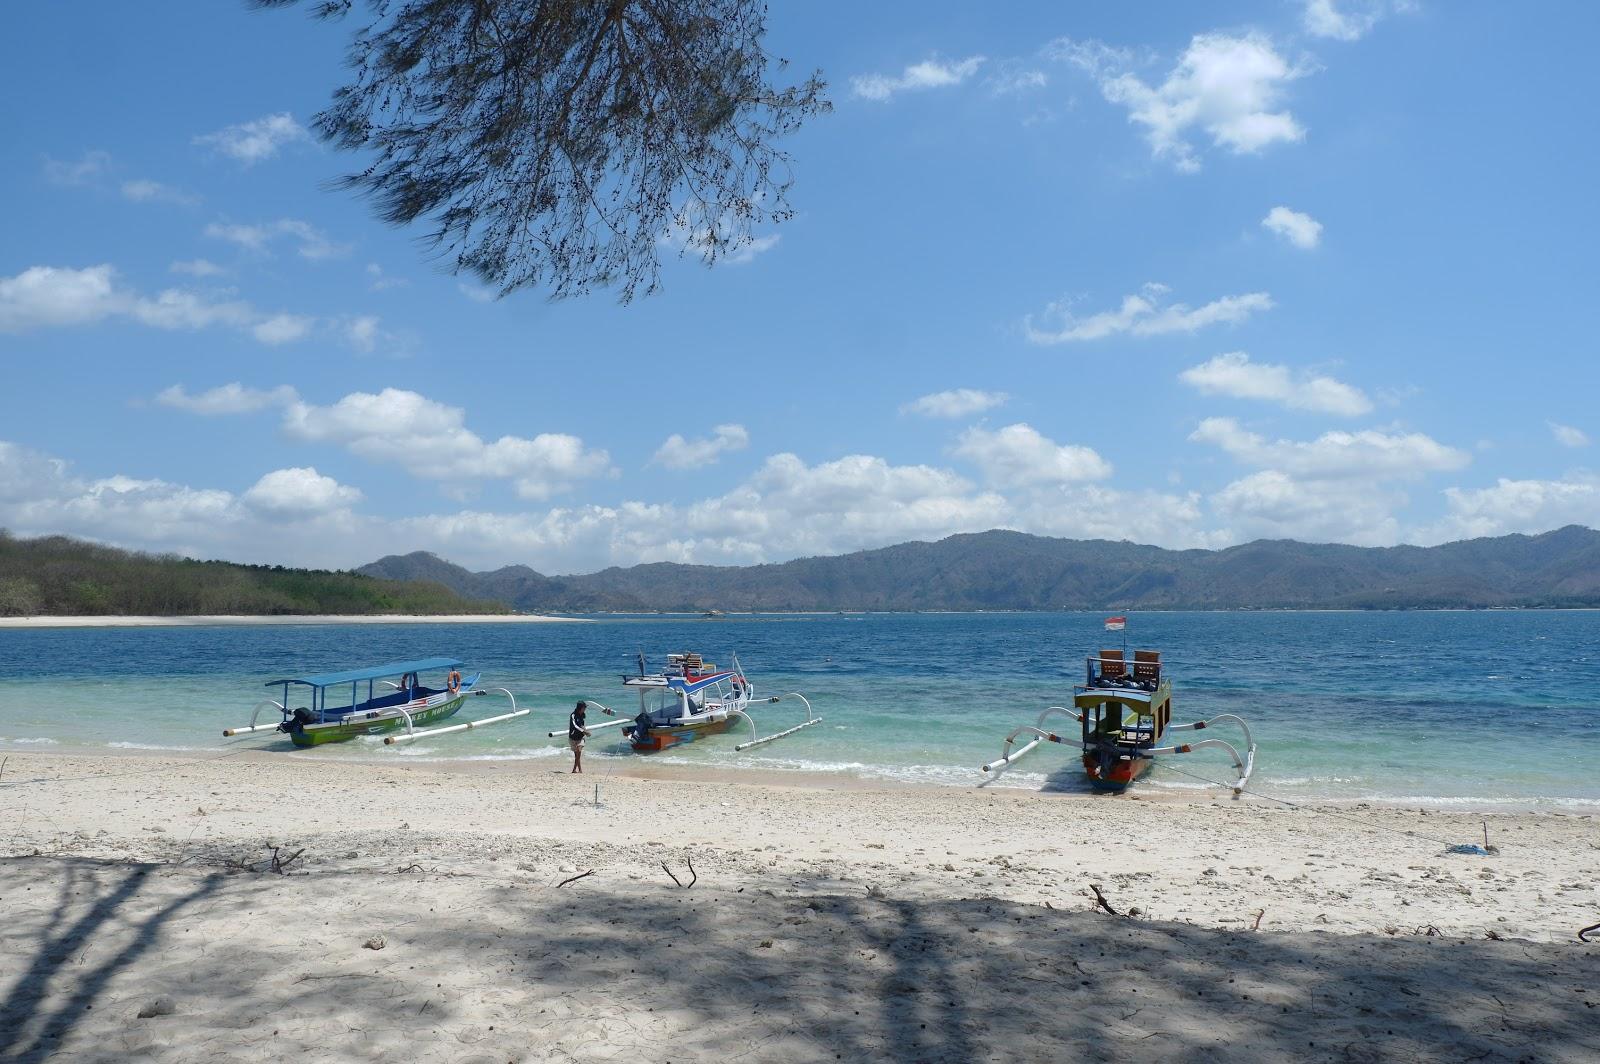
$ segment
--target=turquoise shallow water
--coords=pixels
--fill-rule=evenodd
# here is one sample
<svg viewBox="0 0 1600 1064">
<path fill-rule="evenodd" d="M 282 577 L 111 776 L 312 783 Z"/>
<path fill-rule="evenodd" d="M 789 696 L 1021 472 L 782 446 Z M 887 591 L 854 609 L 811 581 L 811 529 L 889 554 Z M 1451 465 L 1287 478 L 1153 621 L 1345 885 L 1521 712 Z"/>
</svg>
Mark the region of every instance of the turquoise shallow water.
<svg viewBox="0 0 1600 1064">
<path fill-rule="evenodd" d="M 1102 630 L 1100 614 L 940 614 L 616 619 L 577 624 L 284 626 L 0 631 L 0 752 L 60 748 L 224 750 L 234 741 L 281 748 L 287 758 L 560 759 L 565 745 L 545 737 L 580 696 L 626 708 L 619 677 L 641 649 L 657 663 L 668 650 L 696 650 L 724 666 L 736 650 L 759 695 L 801 690 L 826 723 L 741 755 L 725 735 L 652 757 L 666 762 L 786 771 L 822 771 L 937 784 L 976 785 L 1012 725 L 1031 722 L 1042 707 L 1067 701 L 1089 653 L 1122 640 Z M 1250 720 L 1260 746 L 1255 787 L 1288 799 L 1371 799 L 1436 804 L 1600 808 L 1600 612 L 1162 613 L 1130 617 L 1128 646 L 1160 649 L 1175 684 L 1175 721 L 1234 711 Z M 283 738 L 222 740 L 222 727 L 245 723 L 266 679 L 444 653 L 466 657 L 488 686 L 506 686 L 536 713 L 515 722 L 395 748 L 370 740 L 295 752 Z M 1078 790 L 1086 788 L 1068 749 L 1046 745 L 1005 775 L 1004 786 Z M 1227 779 L 1224 756 L 1201 752 L 1155 768 L 1142 786 L 1175 791 L 1206 786 L 1177 770 Z M 604 733 L 591 746 L 591 772 L 636 756 Z M 762 707 L 763 733 L 794 723 L 796 709 Z M 463 713 L 487 716 L 504 703 L 482 698 Z"/>
</svg>

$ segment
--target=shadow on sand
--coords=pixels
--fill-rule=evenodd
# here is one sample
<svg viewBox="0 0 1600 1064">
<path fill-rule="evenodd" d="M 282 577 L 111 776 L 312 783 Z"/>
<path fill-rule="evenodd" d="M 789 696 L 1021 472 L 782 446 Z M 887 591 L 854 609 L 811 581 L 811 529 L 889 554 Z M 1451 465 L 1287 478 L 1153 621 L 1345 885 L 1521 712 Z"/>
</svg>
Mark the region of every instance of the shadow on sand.
<svg viewBox="0 0 1600 1064">
<path fill-rule="evenodd" d="M 705 875 L 692 891 L 604 871 L 561 890 L 546 880 L 504 874 L 391 874 L 324 867 L 307 876 L 225 875 L 169 867 L 33 857 L 0 861 L 8 920 L 0 969 L 0 1060 L 206 1059 L 792 1061 L 1217 1061 L 1382 1060 L 1437 1061 L 1593 1061 L 1600 1052 L 1600 957 L 1579 947 L 1423 938 L 1229 932 L 982 899 L 952 901 L 796 891 L 782 881 L 736 889 Z M 172 1015 L 137 1017 L 161 996 L 173 1000 Z"/>
</svg>

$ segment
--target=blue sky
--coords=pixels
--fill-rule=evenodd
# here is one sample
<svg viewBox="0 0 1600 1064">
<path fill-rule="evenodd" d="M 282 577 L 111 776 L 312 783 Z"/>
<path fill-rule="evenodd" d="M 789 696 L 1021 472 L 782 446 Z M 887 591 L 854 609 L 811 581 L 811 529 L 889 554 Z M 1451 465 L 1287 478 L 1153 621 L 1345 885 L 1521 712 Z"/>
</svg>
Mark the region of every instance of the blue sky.
<svg viewBox="0 0 1600 1064">
<path fill-rule="evenodd" d="M 1595 304 L 1595 7 L 1400 0 L 1118 5 L 1076 12 L 1055 4 L 775 4 L 770 49 L 827 77 L 836 109 L 793 136 L 795 217 L 716 269 L 669 253 L 662 292 L 623 307 L 605 293 L 555 304 L 532 292 L 495 300 L 329 182 L 358 164 L 304 132 L 339 81 L 345 26 L 199 0 L 158 4 L 31 5 L 12 14 L 0 45 L 3 127 L 0 355 L 12 387 L 0 439 L 0 527 L 244 561 L 346 566 L 418 548 L 479 568 L 518 562 L 555 574 L 653 560 L 748 564 L 999 527 L 1194 548 L 1281 537 L 1363 544 L 1424 543 L 1600 522 Z"/>
</svg>

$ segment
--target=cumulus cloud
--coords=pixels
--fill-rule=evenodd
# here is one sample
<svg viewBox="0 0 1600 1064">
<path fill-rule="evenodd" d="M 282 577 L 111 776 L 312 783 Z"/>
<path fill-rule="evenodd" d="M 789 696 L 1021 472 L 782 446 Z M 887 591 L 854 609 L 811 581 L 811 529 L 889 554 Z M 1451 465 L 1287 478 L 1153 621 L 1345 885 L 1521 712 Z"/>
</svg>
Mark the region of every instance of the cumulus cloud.
<svg viewBox="0 0 1600 1064">
<path fill-rule="evenodd" d="M 1263 218 L 1261 225 L 1298 248 L 1309 250 L 1318 246 L 1323 226 L 1309 215 L 1283 206 L 1276 206 Z"/>
<path fill-rule="evenodd" d="M 1237 324 L 1246 320 L 1254 313 L 1270 309 L 1275 305 L 1269 293 L 1257 292 L 1222 297 L 1196 308 L 1180 303 L 1162 304 L 1161 300 L 1169 291 L 1166 286 L 1152 283 L 1144 285 L 1139 294 L 1126 296 L 1117 309 L 1084 316 L 1073 314 L 1071 300 L 1060 300 L 1049 304 L 1037 323 L 1031 314 L 1024 319 L 1025 334 L 1032 343 L 1055 344 L 1098 340 L 1122 334 L 1144 337 L 1180 333 L 1192 333 L 1216 324 Z"/>
<path fill-rule="evenodd" d="M 336 243 L 314 226 L 302 220 L 285 218 L 273 222 L 250 225 L 230 223 L 212 223 L 206 226 L 203 234 L 209 238 L 224 240 L 251 252 L 266 253 L 278 239 L 290 239 L 296 246 L 297 254 L 306 259 L 316 261 L 344 255 L 351 250 L 350 245 Z"/>
<path fill-rule="evenodd" d="M 981 54 L 957 61 L 947 61 L 936 57 L 905 67 L 899 76 L 879 74 L 859 75 L 851 78 L 852 91 L 858 97 L 879 102 L 886 102 L 899 92 L 924 90 L 958 85 L 972 76 L 986 60 Z"/>
<path fill-rule="evenodd" d="M 1440 522 L 1423 530 L 1423 542 L 1438 542 L 1515 533 L 1538 533 L 1573 524 L 1600 529 L 1600 476 L 1586 472 L 1577 472 L 1556 480 L 1499 478 L 1493 486 L 1477 489 L 1453 487 L 1444 490 L 1448 515 Z"/>
<path fill-rule="evenodd" d="M 936 418 L 960 418 L 983 412 L 1002 405 L 1010 398 L 1006 393 L 962 388 L 925 395 L 901 407 L 901 412 Z"/>
<path fill-rule="evenodd" d="M 1302 23 L 1307 33 L 1313 36 L 1348 41 L 1358 40 L 1392 12 L 1409 10 L 1413 6 L 1410 0 L 1304 0 Z"/>
<path fill-rule="evenodd" d="M 1084 446 L 1058 444 L 1023 422 L 992 431 L 979 427 L 969 428 L 960 436 L 952 454 L 977 466 L 991 485 L 1005 489 L 1011 489 L 1103 479 L 1111 475 L 1111 466 L 1094 450 Z"/>
<path fill-rule="evenodd" d="M 1471 460 L 1466 452 L 1444 445 L 1421 433 L 1389 433 L 1371 429 L 1355 432 L 1331 431 L 1311 441 L 1268 440 L 1244 429 L 1232 418 L 1205 418 L 1189 438 L 1193 441 L 1215 445 L 1243 464 L 1283 472 L 1307 479 L 1411 479 L 1427 473 L 1463 469 Z"/>
<path fill-rule="evenodd" d="M 1579 428 L 1553 422 L 1547 422 L 1548 426 L 1556 440 L 1565 447 L 1574 448 L 1581 448 L 1587 446 L 1590 442 L 1588 435 Z"/>
<path fill-rule="evenodd" d="M 748 446 L 749 436 L 745 428 L 737 423 L 714 426 L 712 437 L 690 441 L 680 434 L 672 434 L 656 451 L 651 462 L 672 470 L 689 470 L 701 468 L 716 462 L 723 453 L 741 450 Z"/>
<path fill-rule="evenodd" d="M 1303 140 L 1304 130 L 1290 112 L 1281 106 L 1288 84 L 1307 72 L 1281 56 L 1268 36 L 1253 32 L 1237 36 L 1219 33 L 1196 35 L 1163 82 L 1153 86 L 1128 69 L 1133 57 L 1127 52 L 1092 41 L 1057 40 L 1046 47 L 1047 54 L 1082 68 L 1095 78 L 1104 98 L 1127 109 L 1129 121 L 1143 127 L 1155 157 L 1171 161 L 1182 172 L 1196 172 L 1202 165 L 1192 138 L 1197 134 L 1209 137 L 1213 146 L 1238 154 L 1254 154 L 1273 144 Z"/>
<path fill-rule="evenodd" d="M 219 131 L 193 138 L 196 145 L 207 147 L 246 166 L 250 166 L 273 157 L 286 145 L 309 138 L 308 133 L 289 113 L 283 112 L 227 127 Z"/>
<path fill-rule="evenodd" d="M 530 439 L 506 435 L 490 443 L 465 427 L 465 410 L 443 404 L 411 391 L 388 388 L 377 394 L 353 392 L 330 406 L 315 406 L 299 400 L 285 408 L 283 427 L 291 437 L 302 441 L 335 443 L 368 460 L 398 465 L 418 477 L 445 482 L 509 479 L 523 498 L 541 499 L 571 487 L 575 482 L 612 472 L 606 451 L 588 449 L 577 436 L 545 432 Z"/>
<path fill-rule="evenodd" d="M 172 385 L 155 396 L 156 403 L 203 416 L 232 415 L 288 406 L 298 401 L 299 397 L 295 389 L 286 385 L 268 389 L 252 389 L 236 381 L 196 394 L 190 394 L 180 385 Z"/>
<path fill-rule="evenodd" d="M 126 303 L 115 289 L 113 267 L 104 264 L 82 269 L 37 266 L 29 268 L 14 277 L 0 277 L 0 332 L 22 332 L 37 328 L 81 325 L 95 322 L 123 309 Z"/>
<path fill-rule="evenodd" d="M 259 511 L 282 515 L 321 513 L 346 508 L 360 501 L 362 494 L 358 489 L 344 485 L 310 467 L 294 467 L 277 470 L 263 475 L 242 497 L 244 503 Z"/>
<path fill-rule="evenodd" d="M 1369 546 L 1391 545 L 1399 541 L 1400 526 L 1393 512 L 1407 501 L 1400 492 L 1349 480 L 1302 480 L 1280 470 L 1263 470 L 1229 484 L 1209 498 L 1210 506 L 1226 525 L 1225 539 L 1234 542 L 1259 538 L 1291 538 L 1309 542 L 1338 542 Z"/>
<path fill-rule="evenodd" d="M 713 220 L 695 208 L 686 208 L 677 214 L 670 226 L 657 236 L 657 245 L 663 249 L 696 256 L 709 263 L 720 265 L 747 265 L 757 257 L 780 244 L 781 234 L 751 236 L 741 233 L 742 221 L 731 209 Z M 462 284 L 460 290 L 470 298 L 480 301 L 487 301 L 495 296 L 494 290 Z"/>
<path fill-rule="evenodd" d="M 88 325 L 114 317 L 165 330 L 197 330 L 223 326 L 245 332 L 264 344 L 277 345 L 305 338 L 317 324 L 315 318 L 287 313 L 266 313 L 244 301 L 186 289 L 167 289 L 150 298 L 120 284 L 110 264 L 82 268 L 35 266 L 13 277 L 0 277 L 0 333 L 18 333 L 44 328 Z M 175 263 L 172 268 L 202 276 L 212 264 L 199 260 L 195 263 Z"/>
<path fill-rule="evenodd" d="M 1277 402 L 1291 408 L 1347 416 L 1357 416 L 1370 412 L 1374 405 L 1361 390 L 1329 377 L 1293 372 L 1286 366 L 1252 362 L 1245 352 L 1224 353 L 1182 372 L 1179 378 L 1204 394 Z"/>
</svg>

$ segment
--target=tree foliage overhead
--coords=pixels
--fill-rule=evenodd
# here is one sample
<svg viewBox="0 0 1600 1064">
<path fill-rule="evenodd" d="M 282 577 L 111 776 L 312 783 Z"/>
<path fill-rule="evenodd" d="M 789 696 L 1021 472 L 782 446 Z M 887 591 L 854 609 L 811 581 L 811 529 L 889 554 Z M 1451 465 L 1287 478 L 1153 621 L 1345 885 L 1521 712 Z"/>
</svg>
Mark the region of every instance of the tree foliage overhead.
<svg viewBox="0 0 1600 1064">
<path fill-rule="evenodd" d="M 429 218 L 435 226 L 428 237 L 453 266 L 502 291 L 543 287 L 559 298 L 615 286 L 624 302 L 658 287 L 660 250 L 674 246 L 712 263 L 752 242 L 754 226 L 791 217 L 789 157 L 774 145 L 811 115 L 830 109 L 819 73 L 794 86 L 777 87 L 768 78 L 786 66 L 763 49 L 767 10 L 761 0 L 363 0 L 368 20 L 354 35 L 348 56 L 353 75 L 313 123 L 322 137 L 341 148 L 372 153 L 371 164 L 342 183 L 372 197 L 382 218 L 398 225 Z M 311 0 L 312 11 L 323 18 L 350 15 L 358 0 Z M 303 0 L 253 0 L 261 7 L 287 7 Z"/>
</svg>

